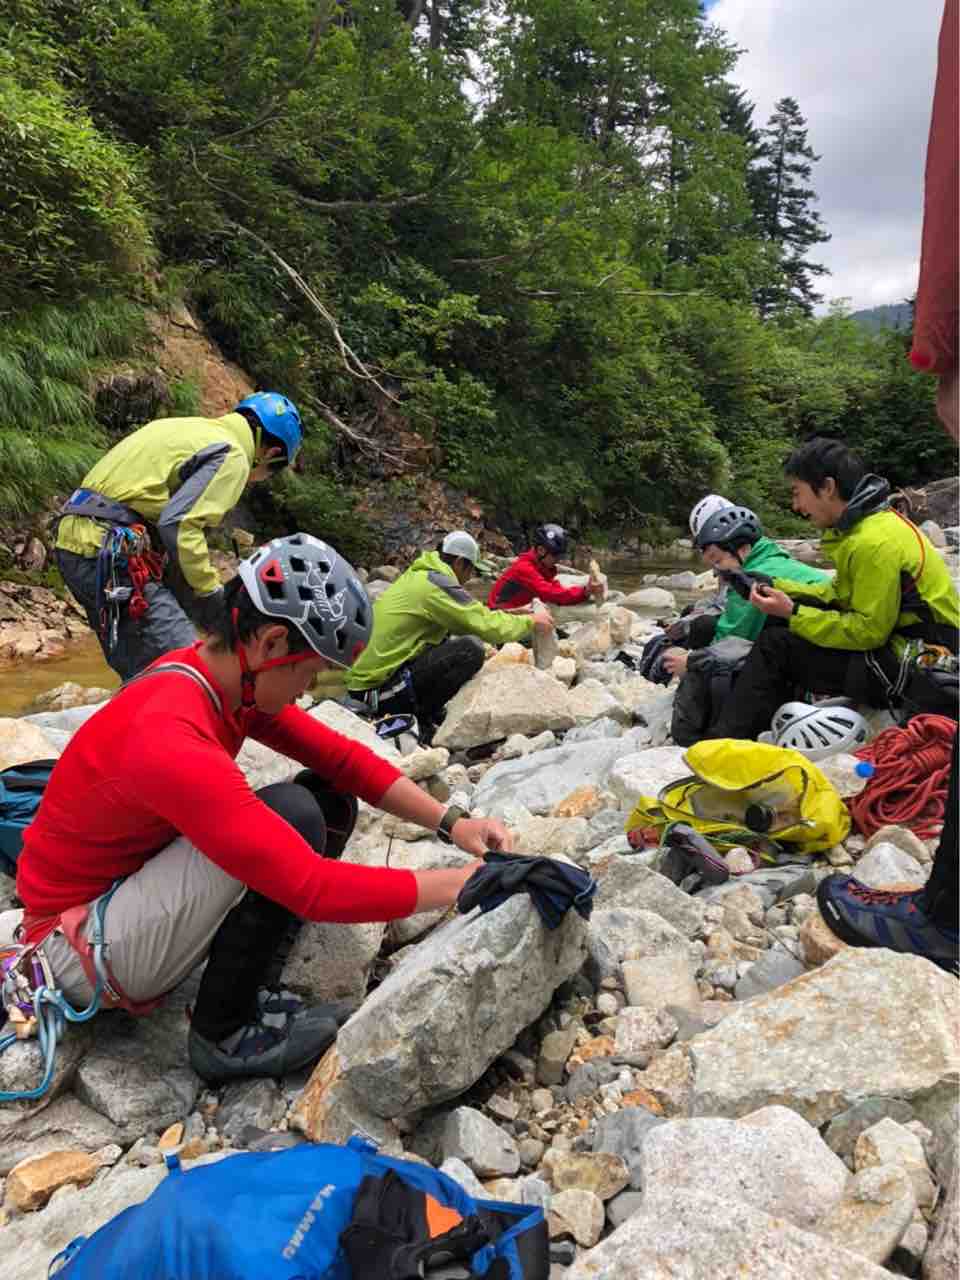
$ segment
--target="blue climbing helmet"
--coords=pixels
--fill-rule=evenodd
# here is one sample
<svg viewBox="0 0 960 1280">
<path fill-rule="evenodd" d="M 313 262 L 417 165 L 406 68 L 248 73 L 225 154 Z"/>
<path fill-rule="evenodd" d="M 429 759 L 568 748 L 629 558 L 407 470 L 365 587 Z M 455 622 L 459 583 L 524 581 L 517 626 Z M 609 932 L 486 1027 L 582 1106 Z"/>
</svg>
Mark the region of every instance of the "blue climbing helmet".
<svg viewBox="0 0 960 1280">
<path fill-rule="evenodd" d="M 254 415 L 264 431 L 279 441 L 285 447 L 287 467 L 293 465 L 302 444 L 304 435 L 299 411 L 290 399 L 281 393 L 266 391 L 253 394 L 243 399 L 236 407 L 235 412 L 248 411 Z"/>
</svg>

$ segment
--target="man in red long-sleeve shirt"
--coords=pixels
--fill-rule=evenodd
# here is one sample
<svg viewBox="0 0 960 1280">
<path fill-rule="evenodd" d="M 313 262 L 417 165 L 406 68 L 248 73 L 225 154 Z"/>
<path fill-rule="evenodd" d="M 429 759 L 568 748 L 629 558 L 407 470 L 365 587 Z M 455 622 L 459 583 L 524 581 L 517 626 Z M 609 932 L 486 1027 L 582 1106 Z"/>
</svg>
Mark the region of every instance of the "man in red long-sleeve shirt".
<svg viewBox="0 0 960 1280">
<path fill-rule="evenodd" d="M 417 873 L 337 862 L 356 819 L 356 798 L 426 827 L 472 854 L 512 847 L 510 834 L 502 824 L 445 808 L 369 749 L 328 729 L 294 704 L 314 679 L 339 683 L 369 635 L 373 610 L 350 566 L 329 546 L 305 534 L 274 540 L 241 564 L 237 578 L 226 586 L 223 622 L 203 643 L 172 652 L 125 687 L 77 731 L 55 767 L 18 862 L 17 888 L 25 907 L 25 942 L 41 942 L 56 983 L 75 1004 L 90 1001 L 94 977 L 90 948 L 96 904 L 119 882 L 103 911 L 112 1002 L 142 1013 L 208 956 L 188 1035 L 191 1060 L 197 1072 L 212 1081 L 247 1075 L 282 1075 L 326 1050 L 348 1009 L 337 1006 L 306 1008 L 289 993 L 272 989 L 300 919 L 351 922 L 389 920 L 453 903 L 474 867 Z M 306 766 L 294 781 L 252 791 L 234 759 L 248 735 Z"/>
<path fill-rule="evenodd" d="M 598 584 L 565 588 L 556 582 L 558 559 L 568 551 L 568 542 L 565 530 L 557 524 L 543 524 L 534 531 L 531 547 L 514 560 L 495 582 L 489 594 L 487 602 L 489 608 L 512 611 L 524 608 L 536 597 L 544 603 L 566 606 L 588 603 L 595 596 L 602 595 L 602 586 Z"/>
</svg>

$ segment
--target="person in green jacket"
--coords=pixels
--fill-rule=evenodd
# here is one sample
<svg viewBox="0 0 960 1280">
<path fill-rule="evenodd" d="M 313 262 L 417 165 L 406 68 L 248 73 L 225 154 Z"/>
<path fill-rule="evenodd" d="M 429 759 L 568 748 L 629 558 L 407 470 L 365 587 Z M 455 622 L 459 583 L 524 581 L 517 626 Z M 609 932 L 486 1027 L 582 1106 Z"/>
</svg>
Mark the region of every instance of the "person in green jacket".
<svg viewBox="0 0 960 1280">
<path fill-rule="evenodd" d="M 299 412 L 286 395 L 263 391 L 242 399 L 234 411 L 219 418 L 173 418 L 154 420 L 121 440 L 97 462 L 62 508 L 54 554 L 65 583 L 85 610 L 110 666 L 126 681 L 166 652 L 194 642 L 195 626 L 216 620 L 223 603 L 220 579 L 211 562 L 205 530 L 219 525 L 250 482 L 266 480 L 295 461 L 304 437 Z"/>
<path fill-rule="evenodd" d="M 793 508 L 822 530 L 822 552 L 837 567 L 835 580 L 820 584 L 804 583 L 777 576 L 772 586 L 754 585 L 749 603 L 780 624 L 763 629 L 710 736 L 750 739 L 768 728 L 775 712 L 797 686 L 816 693 L 841 694 L 876 707 L 887 705 L 887 679 L 897 671 L 909 639 L 921 639 L 954 655 L 959 651 L 960 599 L 942 557 L 921 531 L 889 506 L 889 482 L 868 472 L 860 459 L 840 441 L 815 437 L 794 450 L 784 467 L 791 484 Z"/>
<path fill-rule="evenodd" d="M 346 687 L 376 715 L 416 714 L 422 739 L 428 742 L 444 714 L 447 701 L 483 666 L 483 641 L 496 645 L 529 637 L 535 627 L 551 631 L 554 622 L 547 612 L 521 615 L 490 609 L 465 591 L 465 584 L 477 574 L 481 556 L 475 539 L 465 531 L 448 532 L 436 550 L 420 554 L 407 570 L 375 600 L 373 637 L 349 672 Z"/>
<path fill-rule="evenodd" d="M 767 617 L 734 590 L 728 587 L 721 612 L 705 612 L 681 619 L 666 631 L 675 646 L 665 652 L 662 661 L 665 672 L 682 678 L 674 700 L 671 731 L 674 741 L 683 746 L 692 745 L 717 718 L 730 692 L 736 672 L 745 660 L 750 645 L 762 631 Z M 828 581 L 828 574 L 790 557 L 776 542 L 764 535 L 759 521 L 753 511 L 722 500 L 723 504 L 712 511 L 699 523 L 693 540 L 707 564 L 722 578 L 724 573 L 737 570 L 770 578 L 787 577 L 799 582 L 821 583 Z M 732 637 L 739 638 L 740 644 L 721 644 Z"/>
</svg>

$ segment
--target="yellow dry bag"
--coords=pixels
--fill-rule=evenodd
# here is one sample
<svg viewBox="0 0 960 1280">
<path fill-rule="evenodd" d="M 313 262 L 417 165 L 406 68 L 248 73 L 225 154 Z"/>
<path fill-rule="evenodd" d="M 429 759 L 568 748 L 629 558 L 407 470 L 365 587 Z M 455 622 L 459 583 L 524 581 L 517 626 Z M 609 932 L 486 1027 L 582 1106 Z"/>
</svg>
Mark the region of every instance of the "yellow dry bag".
<svg viewBox="0 0 960 1280">
<path fill-rule="evenodd" d="M 794 853 L 811 854 L 825 850 L 844 840 L 851 830 L 850 816 L 838 792 L 819 769 L 798 751 L 739 739 L 713 739 L 695 744 L 683 756 L 692 774 L 666 785 L 656 798 L 640 796 L 626 824 L 627 830 L 652 826 L 660 830 L 669 822 L 685 822 L 705 835 L 719 848 L 747 843 L 751 837 L 788 844 Z"/>
</svg>

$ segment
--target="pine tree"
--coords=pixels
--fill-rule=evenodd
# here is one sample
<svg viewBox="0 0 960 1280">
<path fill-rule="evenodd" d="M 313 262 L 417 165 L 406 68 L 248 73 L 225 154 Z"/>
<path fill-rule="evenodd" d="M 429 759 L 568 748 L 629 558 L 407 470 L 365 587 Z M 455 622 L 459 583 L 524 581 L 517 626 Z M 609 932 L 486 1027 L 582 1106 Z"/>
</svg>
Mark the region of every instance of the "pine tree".
<svg viewBox="0 0 960 1280">
<path fill-rule="evenodd" d="M 806 124 L 796 100 L 786 96 L 778 101 L 766 127 L 760 132 L 761 144 L 751 186 L 751 194 L 762 235 L 780 249 L 783 285 L 762 290 L 757 300 L 763 315 L 796 308 L 808 316 L 823 296 L 814 291 L 813 278 L 826 274 L 827 268 L 806 258 L 807 250 L 832 238 L 822 229 L 820 215 L 812 206 L 817 197 L 809 183 L 813 164 L 820 159 L 808 144 Z"/>
</svg>

